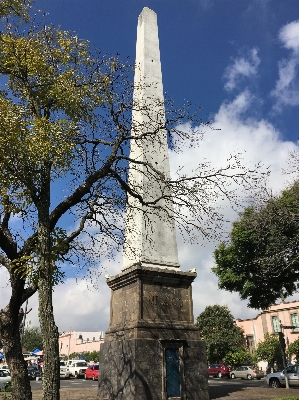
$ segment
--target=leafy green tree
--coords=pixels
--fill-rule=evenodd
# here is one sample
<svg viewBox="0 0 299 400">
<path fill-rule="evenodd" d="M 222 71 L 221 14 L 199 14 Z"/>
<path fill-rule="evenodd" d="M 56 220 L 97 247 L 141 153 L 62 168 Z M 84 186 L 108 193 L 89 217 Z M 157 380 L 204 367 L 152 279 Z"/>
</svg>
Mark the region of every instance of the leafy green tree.
<svg viewBox="0 0 299 400">
<path fill-rule="evenodd" d="M 295 355 L 297 364 L 299 361 L 299 339 L 298 339 L 291 343 L 290 343 L 287 349 L 287 354 L 291 356 L 294 355 Z"/>
<path fill-rule="evenodd" d="M 97 350 L 93 351 L 85 351 L 81 353 L 80 353 L 81 354 L 86 358 L 88 362 L 92 361 L 97 362 L 99 361 L 99 351 L 95 351 Z M 69 359 L 78 359 L 79 355 L 80 354 L 78 353 L 74 352 L 69 355 Z"/>
<path fill-rule="evenodd" d="M 92 351 L 88 352 L 85 352 L 84 354 L 88 361 L 92 361 L 97 362 L 99 361 L 99 351 Z"/>
<path fill-rule="evenodd" d="M 264 336 L 264 341 L 262 342 L 260 341 L 257 346 L 255 355 L 256 355 L 258 360 L 260 361 L 264 361 L 268 362 L 268 366 L 273 369 L 275 361 L 278 364 L 279 368 L 282 368 L 283 364 L 282 356 L 281 351 L 278 335 L 266 333 Z"/>
<path fill-rule="evenodd" d="M 6 17 L 11 14 L 15 16 L 19 17 L 27 21 L 29 17 L 29 13 L 28 13 L 30 5 L 33 3 L 33 0 L 1 0 L 0 7 L 0 17 Z"/>
<path fill-rule="evenodd" d="M 299 191 L 299 182 L 297 181 L 287 190 L 283 191 L 280 196 L 269 200 L 265 205 L 258 207 L 250 207 L 240 214 L 239 220 L 233 223 L 229 244 L 221 243 L 214 253 L 216 267 L 212 269 L 219 279 L 219 288 L 239 292 L 241 299 L 249 299 L 248 307 L 266 309 L 279 298 L 293 294 L 298 289 L 299 273 Z"/>
<path fill-rule="evenodd" d="M 23 341 L 23 348 L 31 352 L 37 348 L 43 349 L 42 348 L 43 344 L 41 332 L 39 327 L 30 327 L 32 328 L 27 328 L 24 330 Z"/>
<path fill-rule="evenodd" d="M 215 306 L 207 306 L 203 312 L 196 318 L 196 326 L 199 328 L 202 338 L 206 341 L 207 357 L 210 363 L 223 360 L 228 353 L 233 353 L 245 347 L 244 333 L 242 329 L 235 324 L 233 317 L 227 306 L 213 305 Z"/>
<path fill-rule="evenodd" d="M 66 358 L 73 359 L 78 359 L 79 353 L 75 352 L 74 352 L 70 354 L 69 353 L 69 357 L 66 356 Z"/>
<path fill-rule="evenodd" d="M 241 364 L 252 365 L 256 365 L 257 361 L 257 357 L 251 354 L 247 349 L 243 348 L 239 348 L 238 350 L 229 352 L 223 357 L 223 361 L 230 365 L 234 367 L 237 366 Z"/>
</svg>

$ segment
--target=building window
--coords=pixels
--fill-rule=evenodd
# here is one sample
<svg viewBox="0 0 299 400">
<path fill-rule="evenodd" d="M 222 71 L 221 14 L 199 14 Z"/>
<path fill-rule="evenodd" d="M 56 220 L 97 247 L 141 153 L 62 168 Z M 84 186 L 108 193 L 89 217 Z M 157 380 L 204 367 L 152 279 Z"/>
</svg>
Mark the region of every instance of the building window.
<svg viewBox="0 0 299 400">
<path fill-rule="evenodd" d="M 280 322 L 277 316 L 272 316 L 272 321 L 273 329 L 274 333 L 277 333 L 281 331 L 280 326 Z"/>
<path fill-rule="evenodd" d="M 254 338 L 253 335 L 247 335 L 246 340 L 247 338 L 247 343 L 248 349 L 250 353 L 250 354 L 254 354 L 255 350 Z"/>
<path fill-rule="evenodd" d="M 95 341 L 95 337 L 93 337 L 93 341 Z"/>
<path fill-rule="evenodd" d="M 295 329 L 293 329 L 293 332 L 299 332 L 299 322 L 297 313 L 293 313 L 295 314 L 291 314 L 291 317 L 292 325 L 295 326 Z"/>
<path fill-rule="evenodd" d="M 89 338 L 87 338 L 87 342 L 89 342 Z"/>
</svg>

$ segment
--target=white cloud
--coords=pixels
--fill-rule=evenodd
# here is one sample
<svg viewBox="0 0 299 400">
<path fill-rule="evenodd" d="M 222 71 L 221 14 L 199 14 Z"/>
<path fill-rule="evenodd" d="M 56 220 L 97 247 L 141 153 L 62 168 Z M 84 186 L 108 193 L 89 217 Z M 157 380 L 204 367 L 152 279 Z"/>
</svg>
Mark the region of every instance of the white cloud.
<svg viewBox="0 0 299 400">
<path fill-rule="evenodd" d="M 299 52 L 299 20 L 296 20 L 282 27 L 279 32 L 279 38 L 280 40 L 286 48 L 293 50 L 295 52 Z"/>
<path fill-rule="evenodd" d="M 280 60 L 278 63 L 278 69 L 279 77 L 276 83 L 275 89 L 270 94 L 276 99 L 276 103 L 273 108 L 275 112 L 279 112 L 282 110 L 282 106 L 299 106 L 299 87 L 298 76 L 299 54 L 299 20 L 290 23 L 281 28 L 278 36 L 284 47 L 292 51 L 289 58 Z"/>
<path fill-rule="evenodd" d="M 115 275 L 120 272 L 122 259 L 120 253 L 114 261 L 107 260 L 102 263 L 99 273 L 93 282 L 89 281 L 91 280 L 70 278 L 66 279 L 65 283 L 56 286 L 53 295 L 53 305 L 55 320 L 60 331 L 68 331 L 71 327 L 72 330 L 97 331 L 105 331 L 109 325 L 110 307 L 110 290 L 106 283 L 105 274 Z M 8 274 L 4 268 L 0 268 L 0 282 L 2 283 L 0 289 L 0 308 L 4 308 L 8 303 L 11 293 L 10 286 L 1 282 L 8 282 Z M 27 316 L 27 321 L 31 320 L 31 326 L 39 326 L 38 313 L 38 294 L 36 293 L 28 300 L 28 309 L 32 308 L 32 310 Z"/>
<path fill-rule="evenodd" d="M 2 266 L 0 266 L 0 309 L 4 308 L 7 305 L 11 292 L 9 280 L 9 276 L 8 272 L 6 268 Z"/>
<path fill-rule="evenodd" d="M 226 68 L 224 73 L 224 77 L 227 81 L 224 86 L 226 90 L 230 91 L 236 88 L 237 84 L 241 81 L 241 79 L 245 77 L 247 78 L 252 76 L 256 76 L 258 67 L 260 63 L 260 59 L 258 56 L 258 49 L 253 47 L 248 53 L 247 58 L 241 57 L 233 59 L 233 63 Z"/>
<path fill-rule="evenodd" d="M 250 108 L 255 100 L 254 96 L 247 90 L 238 95 L 231 103 L 225 102 L 220 106 L 219 110 L 213 119 L 213 125 L 222 130 L 207 131 L 205 139 L 201 144 L 200 150 L 196 149 L 189 149 L 178 155 L 172 154 L 171 160 L 173 171 L 180 165 L 185 165 L 190 172 L 203 157 L 209 160 L 212 165 L 221 165 L 228 157 L 230 153 L 241 152 L 243 156 L 243 163 L 250 167 L 259 162 L 270 167 L 271 173 L 269 180 L 269 186 L 276 192 L 282 189 L 292 177 L 282 174 L 282 168 L 287 169 L 290 151 L 298 151 L 299 147 L 295 143 L 281 140 L 279 133 L 269 121 L 262 119 L 245 118 L 246 113 Z M 255 316 L 259 311 L 248 309 L 246 301 L 240 301 L 238 293 L 231 293 L 218 289 L 217 278 L 211 271 L 213 264 L 213 252 L 219 243 L 212 241 L 208 242 L 200 241 L 199 245 L 192 246 L 183 242 L 181 238 L 178 238 L 179 257 L 182 269 L 187 270 L 193 268 L 197 269 L 198 276 L 193 285 L 193 301 L 195 318 L 208 305 L 219 304 L 228 306 L 235 318 L 249 318 Z M 236 213 L 228 206 L 225 210 L 225 218 L 231 221 L 237 217 Z M 240 189 L 240 197 L 243 194 Z"/>
</svg>

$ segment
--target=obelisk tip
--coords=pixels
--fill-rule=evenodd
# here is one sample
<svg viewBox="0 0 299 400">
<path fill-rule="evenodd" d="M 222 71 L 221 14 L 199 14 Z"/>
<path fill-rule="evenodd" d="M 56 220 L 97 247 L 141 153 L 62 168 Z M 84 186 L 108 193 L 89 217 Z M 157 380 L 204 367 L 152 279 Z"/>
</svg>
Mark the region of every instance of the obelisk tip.
<svg viewBox="0 0 299 400">
<path fill-rule="evenodd" d="M 157 14 L 151 9 L 147 7 L 144 7 L 138 18 L 140 22 L 141 21 L 145 19 L 153 19 L 157 20 Z"/>
</svg>

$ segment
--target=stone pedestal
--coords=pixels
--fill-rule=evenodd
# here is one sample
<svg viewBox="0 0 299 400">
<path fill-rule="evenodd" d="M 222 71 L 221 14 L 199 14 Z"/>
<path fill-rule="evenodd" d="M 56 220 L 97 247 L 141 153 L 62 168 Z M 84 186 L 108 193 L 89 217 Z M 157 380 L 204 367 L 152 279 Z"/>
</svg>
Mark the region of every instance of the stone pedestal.
<svg viewBox="0 0 299 400">
<path fill-rule="evenodd" d="M 111 289 L 111 306 L 110 325 L 105 337 L 105 342 L 101 347 L 100 355 L 99 396 L 100 400 L 152 400 L 181 399 L 208 400 L 207 368 L 204 342 L 200 339 L 199 332 L 194 324 L 192 301 L 192 289 L 191 284 L 195 277 L 195 273 L 136 265 L 127 269 L 120 274 L 110 278 L 107 282 Z M 169 367 L 169 357 L 173 354 L 177 359 L 177 365 Z"/>
</svg>

